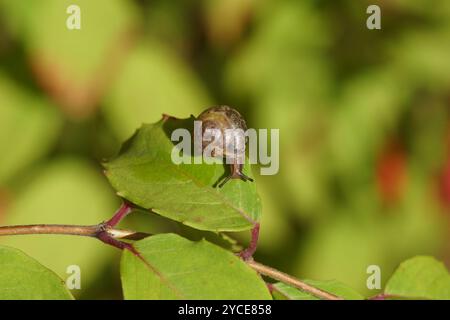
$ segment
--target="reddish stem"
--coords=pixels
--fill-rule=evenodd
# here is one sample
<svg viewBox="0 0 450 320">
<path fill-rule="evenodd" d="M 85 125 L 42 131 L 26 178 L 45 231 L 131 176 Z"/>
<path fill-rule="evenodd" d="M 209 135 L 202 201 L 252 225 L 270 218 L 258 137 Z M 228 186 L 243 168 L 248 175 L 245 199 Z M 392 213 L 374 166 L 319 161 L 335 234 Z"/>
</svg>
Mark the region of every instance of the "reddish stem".
<svg viewBox="0 0 450 320">
<path fill-rule="evenodd" d="M 388 294 L 382 293 L 379 294 L 374 296 L 368 299 L 371 300 L 385 300 L 393 298 L 397 297 L 396 296 Z"/>
<path fill-rule="evenodd" d="M 116 239 L 108 233 L 107 229 L 112 229 L 122 221 L 132 210 L 132 206 L 127 202 L 125 200 L 119 208 L 109 220 L 101 224 L 101 231 L 97 233 L 96 237 L 101 241 L 106 244 L 110 245 L 121 250 L 126 249 L 130 251 L 135 255 L 141 257 L 134 247 L 130 244 Z"/>
<path fill-rule="evenodd" d="M 248 260 L 252 257 L 255 252 L 256 251 L 259 237 L 260 228 L 260 224 L 256 223 L 253 228 L 251 232 L 251 240 L 249 245 L 246 249 L 239 253 L 239 256 L 244 260 Z"/>
<path fill-rule="evenodd" d="M 109 220 L 104 223 L 105 227 L 108 227 L 113 228 L 117 225 L 131 212 L 132 208 L 132 207 L 128 202 L 124 201 L 121 206 Z"/>
</svg>

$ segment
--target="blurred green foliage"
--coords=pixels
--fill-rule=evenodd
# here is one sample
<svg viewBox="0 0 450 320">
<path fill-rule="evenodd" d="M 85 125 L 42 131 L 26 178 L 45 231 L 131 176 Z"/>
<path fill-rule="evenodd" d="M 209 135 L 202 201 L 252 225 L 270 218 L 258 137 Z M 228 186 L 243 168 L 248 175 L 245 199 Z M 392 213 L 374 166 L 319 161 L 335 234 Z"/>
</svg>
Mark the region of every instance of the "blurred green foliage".
<svg viewBox="0 0 450 320">
<path fill-rule="evenodd" d="M 258 188 L 263 202 L 262 235 L 256 258 L 301 277 L 320 280 L 335 279 L 367 295 L 378 293 L 366 288 L 367 266 L 373 264 L 381 266 L 383 284 L 401 260 L 417 254 L 432 254 L 449 264 L 450 152 L 449 118 L 450 90 L 450 2 L 446 0 L 427 1 L 423 0 L 359 1 L 217 0 L 211 1 L 39 0 L 0 0 L 0 224 L 54 223 L 93 224 L 110 216 L 119 202 L 101 174 L 99 162 L 117 152 L 121 142 L 143 123 L 157 122 L 163 112 L 184 118 L 214 104 L 230 104 L 243 112 L 252 128 L 280 128 L 280 173 L 274 176 L 258 177 Z M 26 236 L 0 239 L 0 243 L 14 245 L 64 277 L 67 265 L 78 264 L 82 267 L 82 291 L 73 293 L 80 298 L 120 298 L 117 253 L 93 240 L 67 237 Z M 156 216 L 142 213 L 129 219 L 128 226 L 144 231 L 159 232 L 173 231 L 196 237 L 195 231 Z M 375 3 L 381 7 L 382 30 L 366 29 L 366 7 Z M 81 30 L 68 30 L 66 9 L 72 3 L 81 7 Z"/>
</svg>

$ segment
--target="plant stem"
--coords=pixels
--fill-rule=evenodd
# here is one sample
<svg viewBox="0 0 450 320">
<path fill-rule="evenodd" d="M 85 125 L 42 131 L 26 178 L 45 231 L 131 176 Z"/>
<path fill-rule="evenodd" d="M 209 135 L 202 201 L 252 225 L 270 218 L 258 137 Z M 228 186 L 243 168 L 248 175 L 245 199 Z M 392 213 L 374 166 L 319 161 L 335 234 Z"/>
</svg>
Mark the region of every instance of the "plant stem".
<svg viewBox="0 0 450 320">
<path fill-rule="evenodd" d="M 26 225 L 4 226 L 0 226 L 0 236 L 17 235 L 49 234 L 69 235 L 84 236 L 98 238 L 99 233 L 106 232 L 111 238 L 118 239 L 138 240 L 150 235 L 144 233 L 136 232 L 128 230 L 105 228 L 103 224 L 83 226 L 81 225 L 46 224 L 39 224 L 35 225 Z"/>
<path fill-rule="evenodd" d="M 132 206 L 130 206 L 127 202 L 123 202 L 121 206 L 115 213 L 112 218 L 105 222 L 105 226 L 113 228 L 114 227 L 122 221 L 132 210 Z"/>
<path fill-rule="evenodd" d="M 9 235 L 19 235 L 42 234 L 60 234 L 73 235 L 93 237 L 100 231 L 97 225 L 89 226 L 67 225 L 51 224 L 37 224 L 35 225 L 26 225 L 6 226 L 0 227 L 0 236 Z"/>
<path fill-rule="evenodd" d="M 342 300 L 342 298 L 334 295 L 312 286 L 307 284 L 296 278 L 273 268 L 254 261 L 249 260 L 245 262 L 252 268 L 259 273 L 297 288 L 303 291 L 311 294 L 319 298 L 327 300 Z"/>
<path fill-rule="evenodd" d="M 255 252 L 257 247 L 260 229 L 260 224 L 256 223 L 251 231 L 251 240 L 249 245 L 246 249 L 239 253 L 239 256 L 244 260 L 248 260 L 252 257 Z"/>
<path fill-rule="evenodd" d="M 406 298 L 401 296 L 388 294 L 384 293 L 381 293 L 367 299 L 370 300 L 379 300 L 396 299 L 408 299 Z M 416 298 L 420 300 L 422 299 L 420 298 Z"/>
<path fill-rule="evenodd" d="M 149 234 L 128 230 L 116 229 L 113 227 L 118 224 L 132 209 L 128 204 L 124 203 L 110 220 L 94 225 L 85 225 L 44 224 L 28 225 L 0 226 L 0 236 L 17 235 L 51 234 L 85 236 L 95 238 L 107 244 L 123 250 L 124 249 L 130 250 L 131 252 L 145 261 L 130 243 L 121 241 L 118 239 L 137 240 L 143 239 L 151 234 Z M 295 287 L 301 290 L 309 293 L 319 298 L 329 300 L 341 300 L 341 298 L 309 285 L 299 280 L 292 276 L 270 267 L 254 261 L 250 258 L 256 249 L 256 245 L 259 232 L 259 225 L 256 225 L 252 233 L 252 240 L 248 249 L 244 251 L 244 262 L 256 271 L 261 274 Z"/>
<path fill-rule="evenodd" d="M 96 225 L 90 225 L 86 226 L 76 225 L 48 224 L 27 225 L 5 226 L 0 227 L 0 236 L 17 235 L 50 234 L 69 235 L 84 236 L 96 238 L 105 243 L 121 249 L 128 249 L 136 254 L 130 244 L 120 241 L 117 239 L 139 240 L 151 235 L 145 233 L 137 232 L 129 230 L 115 229 L 108 227 L 103 223 Z M 273 268 L 251 260 L 247 260 L 246 263 L 254 270 L 261 274 L 290 285 L 309 293 L 319 298 L 329 300 L 341 300 L 341 298 L 309 285 L 294 277 Z"/>
</svg>

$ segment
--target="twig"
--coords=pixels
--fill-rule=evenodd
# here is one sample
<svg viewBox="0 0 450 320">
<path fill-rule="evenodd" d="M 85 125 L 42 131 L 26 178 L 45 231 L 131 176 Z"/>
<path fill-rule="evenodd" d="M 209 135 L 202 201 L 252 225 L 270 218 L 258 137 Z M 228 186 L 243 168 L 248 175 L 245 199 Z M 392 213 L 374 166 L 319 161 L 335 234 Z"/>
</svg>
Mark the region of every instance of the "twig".
<svg viewBox="0 0 450 320">
<path fill-rule="evenodd" d="M 125 249 L 129 250 L 142 259 L 140 255 L 131 244 L 119 240 L 139 240 L 151 235 L 144 233 L 129 230 L 115 229 L 114 226 L 118 224 L 131 210 L 130 206 L 124 203 L 109 221 L 94 225 L 85 225 L 44 224 L 28 225 L 0 226 L 0 236 L 17 235 L 51 234 L 85 236 L 95 238 L 105 243 L 120 249 Z M 273 268 L 254 261 L 251 258 L 244 261 L 252 268 L 259 273 L 292 286 L 309 293 L 319 298 L 329 300 L 341 300 L 341 298 L 317 288 L 309 285 L 287 274 Z M 255 245 L 250 245 L 253 254 Z M 255 232 L 257 240 L 257 227 Z"/>
<path fill-rule="evenodd" d="M 319 298 L 327 300 L 342 300 L 342 298 L 307 284 L 296 278 L 273 268 L 254 261 L 249 260 L 245 262 L 252 268 L 259 273 L 297 288 L 303 291 L 311 294 Z"/>
<path fill-rule="evenodd" d="M 106 228 L 103 224 L 83 226 L 81 225 L 46 224 L 37 224 L 35 225 L 26 225 L 4 226 L 0 226 L 0 236 L 17 235 L 49 234 L 69 235 L 84 236 L 98 238 L 99 233 L 105 232 L 113 238 L 115 239 L 138 240 L 142 239 L 150 235 L 145 233 L 137 232 L 129 230 Z"/>
<path fill-rule="evenodd" d="M 58 234 L 73 235 L 93 237 L 100 231 L 100 227 L 98 225 L 86 226 L 73 225 L 51 224 L 37 224 L 35 225 L 26 225 L 4 226 L 0 227 L 0 236 L 11 235 L 19 235 L 42 234 Z"/>
</svg>

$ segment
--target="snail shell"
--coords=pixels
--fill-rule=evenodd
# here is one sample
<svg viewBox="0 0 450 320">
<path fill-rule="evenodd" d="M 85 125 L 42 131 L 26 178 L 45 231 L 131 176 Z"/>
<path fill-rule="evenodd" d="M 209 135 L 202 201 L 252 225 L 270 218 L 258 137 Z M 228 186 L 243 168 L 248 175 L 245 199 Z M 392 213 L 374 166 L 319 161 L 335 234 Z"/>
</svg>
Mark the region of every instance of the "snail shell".
<svg viewBox="0 0 450 320">
<path fill-rule="evenodd" d="M 207 109 L 198 116 L 198 120 L 202 122 L 202 136 L 205 137 L 205 132 L 209 129 L 218 129 L 217 132 L 221 135 L 214 137 L 222 143 L 214 147 L 215 154 L 212 155 L 226 157 L 232 160 L 231 169 L 231 175 L 224 179 L 224 181 L 218 186 L 221 187 L 230 179 L 239 179 L 253 181 L 253 180 L 242 173 L 243 163 L 238 163 L 237 158 L 240 157 L 245 156 L 245 150 L 247 139 L 242 133 L 247 130 L 246 122 L 240 113 L 236 110 L 226 105 L 216 106 Z M 211 142 L 202 138 L 202 149 L 206 148 Z M 238 130 L 228 131 L 226 129 L 240 129 L 243 131 L 239 134 Z"/>
</svg>

